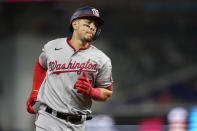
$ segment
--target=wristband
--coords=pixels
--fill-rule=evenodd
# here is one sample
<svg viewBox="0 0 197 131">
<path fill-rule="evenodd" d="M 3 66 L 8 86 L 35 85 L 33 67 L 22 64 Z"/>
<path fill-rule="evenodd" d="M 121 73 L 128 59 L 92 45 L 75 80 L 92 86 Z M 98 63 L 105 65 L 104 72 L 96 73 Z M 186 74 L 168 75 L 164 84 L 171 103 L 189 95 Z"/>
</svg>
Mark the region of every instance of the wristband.
<svg viewBox="0 0 197 131">
<path fill-rule="evenodd" d="M 95 100 L 98 100 L 101 96 L 101 92 L 99 88 L 91 88 L 90 95 L 91 98 Z"/>
</svg>

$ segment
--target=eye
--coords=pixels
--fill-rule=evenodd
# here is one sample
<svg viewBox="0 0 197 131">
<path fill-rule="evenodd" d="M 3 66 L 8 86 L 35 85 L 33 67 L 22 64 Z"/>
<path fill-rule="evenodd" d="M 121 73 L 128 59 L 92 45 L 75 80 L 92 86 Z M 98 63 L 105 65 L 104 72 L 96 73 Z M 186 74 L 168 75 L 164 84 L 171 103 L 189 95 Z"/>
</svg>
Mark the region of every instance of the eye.
<svg viewBox="0 0 197 131">
<path fill-rule="evenodd" d="M 95 28 L 91 28 L 90 24 L 88 24 L 84 23 L 83 26 L 88 28 L 92 30 L 92 31 L 96 31 L 96 26 Z"/>
<path fill-rule="evenodd" d="M 83 24 L 83 26 L 85 26 L 89 28 L 90 28 L 90 25 L 86 24 Z"/>
</svg>

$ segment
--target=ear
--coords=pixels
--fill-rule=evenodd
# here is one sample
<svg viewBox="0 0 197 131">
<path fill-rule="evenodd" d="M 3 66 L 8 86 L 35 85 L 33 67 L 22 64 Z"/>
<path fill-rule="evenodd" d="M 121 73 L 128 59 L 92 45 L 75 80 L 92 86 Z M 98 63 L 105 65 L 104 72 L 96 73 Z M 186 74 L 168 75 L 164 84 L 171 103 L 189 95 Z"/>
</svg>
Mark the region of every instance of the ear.
<svg viewBox="0 0 197 131">
<path fill-rule="evenodd" d="M 76 30 L 77 29 L 79 24 L 77 23 L 79 23 L 78 20 L 74 20 L 72 23 L 73 30 Z"/>
</svg>

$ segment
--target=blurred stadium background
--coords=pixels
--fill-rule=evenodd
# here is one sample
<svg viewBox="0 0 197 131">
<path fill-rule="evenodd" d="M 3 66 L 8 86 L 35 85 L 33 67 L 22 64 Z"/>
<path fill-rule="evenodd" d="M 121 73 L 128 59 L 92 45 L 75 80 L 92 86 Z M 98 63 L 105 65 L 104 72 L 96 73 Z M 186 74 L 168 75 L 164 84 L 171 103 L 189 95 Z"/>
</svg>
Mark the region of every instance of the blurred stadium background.
<svg viewBox="0 0 197 131">
<path fill-rule="evenodd" d="M 74 0 L 60 1 L 50 0 L 50 2 L 39 0 L 36 2 L 10 2 L 13 0 L 1 0 L 0 5 L 0 71 L 0 131 L 29 131 L 33 130 L 35 116 L 27 113 L 25 103 L 31 91 L 34 66 L 35 62 L 41 51 L 42 46 L 47 42 L 53 39 L 70 35 L 68 29 L 68 25 L 70 17 L 75 10 L 82 6 L 89 5 L 97 8 L 101 10 L 101 16 L 105 19 L 105 24 L 102 29 L 101 36 L 94 44 L 112 58 L 114 86 L 114 93 L 111 99 L 107 103 L 94 102 L 93 108 L 94 120 L 87 124 L 90 131 L 100 129 L 99 131 L 162 131 L 170 130 L 169 126 L 171 122 L 169 115 L 172 110 L 178 108 L 178 121 L 185 125 L 180 126 L 184 130 L 195 131 L 189 126 L 193 126 L 190 120 L 191 113 L 195 114 L 195 110 L 197 103 L 197 24 L 197 0 L 191 0 L 123 0 L 119 1 L 109 0 Z M 159 125 L 159 127 L 146 128 L 142 128 L 142 125 L 151 125 Z M 101 124 L 96 126 L 94 121 Z M 96 128 L 99 126 L 103 128 Z"/>
</svg>

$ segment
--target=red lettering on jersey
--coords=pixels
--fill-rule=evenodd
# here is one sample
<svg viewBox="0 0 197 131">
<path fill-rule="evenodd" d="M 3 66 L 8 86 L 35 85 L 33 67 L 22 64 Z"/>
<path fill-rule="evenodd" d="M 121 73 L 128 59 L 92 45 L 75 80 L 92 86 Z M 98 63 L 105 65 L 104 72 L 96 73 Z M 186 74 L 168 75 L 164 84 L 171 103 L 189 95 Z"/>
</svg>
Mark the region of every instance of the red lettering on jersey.
<svg viewBox="0 0 197 131">
<path fill-rule="evenodd" d="M 61 69 L 65 69 L 65 65 L 64 63 L 61 67 Z"/>
<path fill-rule="evenodd" d="M 88 67 L 88 69 L 91 69 L 92 68 L 92 64 L 89 64 Z"/>
<path fill-rule="evenodd" d="M 89 58 L 87 62 L 83 62 L 81 63 L 76 61 L 72 62 L 74 61 L 71 59 L 68 64 L 66 68 L 66 63 L 61 64 L 57 62 L 57 60 L 49 62 L 49 69 L 50 71 L 55 73 L 57 74 L 65 72 L 77 72 L 77 74 L 81 74 L 82 71 L 95 72 L 97 71 L 97 64 L 91 63 Z"/>
<path fill-rule="evenodd" d="M 68 70 L 70 68 L 71 70 L 72 66 L 72 59 L 71 59 L 67 67 Z"/>
<path fill-rule="evenodd" d="M 85 68 L 87 68 L 88 65 L 90 61 L 90 60 L 89 58 L 86 64 Z"/>
<path fill-rule="evenodd" d="M 94 64 L 92 68 L 92 70 L 96 70 L 97 64 Z"/>
</svg>

